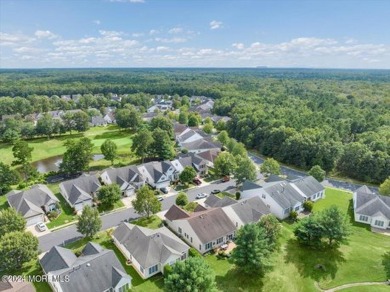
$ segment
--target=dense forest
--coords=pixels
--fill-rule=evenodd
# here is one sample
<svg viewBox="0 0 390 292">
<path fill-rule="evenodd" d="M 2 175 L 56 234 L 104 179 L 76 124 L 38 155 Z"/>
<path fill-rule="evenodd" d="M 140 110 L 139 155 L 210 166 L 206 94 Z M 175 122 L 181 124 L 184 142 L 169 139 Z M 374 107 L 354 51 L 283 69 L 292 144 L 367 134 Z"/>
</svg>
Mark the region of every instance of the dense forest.
<svg viewBox="0 0 390 292">
<path fill-rule="evenodd" d="M 66 104 L 57 97 L 64 94 L 131 94 L 133 104 L 147 106 L 146 94 L 176 94 L 182 96 L 203 95 L 216 99 L 214 113 L 221 115 L 229 115 L 232 119 L 228 125 L 229 134 L 249 147 L 267 156 L 271 156 L 280 161 L 306 169 L 319 164 L 324 170 L 336 172 L 346 176 L 368 182 L 379 183 L 390 175 L 390 70 L 325 70 L 303 69 L 90 69 L 48 69 L 43 70 L 0 70 L 0 114 L 12 114 L 19 113 L 24 115 L 41 110 L 50 110 L 66 107 L 75 108 L 79 106 Z M 108 97 L 103 103 L 90 97 L 82 99 L 82 107 L 94 106 L 98 107 L 110 105 Z"/>
</svg>

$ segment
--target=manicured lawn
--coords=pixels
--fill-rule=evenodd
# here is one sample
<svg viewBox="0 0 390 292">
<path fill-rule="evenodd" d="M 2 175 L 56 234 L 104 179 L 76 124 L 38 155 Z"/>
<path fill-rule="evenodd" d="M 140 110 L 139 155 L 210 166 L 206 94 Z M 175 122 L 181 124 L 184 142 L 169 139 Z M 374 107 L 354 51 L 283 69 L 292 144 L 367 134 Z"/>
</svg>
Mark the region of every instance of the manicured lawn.
<svg viewBox="0 0 390 292">
<path fill-rule="evenodd" d="M 103 205 L 99 205 L 98 208 L 99 212 L 102 213 L 111 211 L 119 208 L 124 207 L 124 205 L 122 201 L 120 200 L 118 201 L 113 205 L 108 207 Z"/>
<path fill-rule="evenodd" d="M 120 130 L 116 125 L 111 125 L 106 127 L 97 127 L 91 128 L 84 133 L 77 133 L 67 134 L 60 136 L 53 137 L 49 140 L 46 138 L 39 138 L 28 140 L 29 146 L 33 147 L 34 149 L 32 153 L 32 161 L 35 161 L 63 154 L 66 150 L 64 144 L 67 139 L 86 137 L 91 139 L 94 146 L 92 153 L 97 154 L 101 154 L 100 146 L 106 139 L 110 139 L 118 145 L 118 158 L 113 163 L 126 164 L 135 159 L 135 157 L 131 152 L 130 148 L 132 143 L 131 137 L 134 133 L 128 130 Z M 12 152 L 12 144 L 1 143 L 0 148 L 0 157 L 2 157 L 2 161 L 7 164 L 11 164 L 14 159 Z M 111 165 L 112 163 L 103 159 L 96 161 L 91 161 L 90 165 L 92 169 L 106 167 Z"/>
<path fill-rule="evenodd" d="M 236 198 L 235 194 L 232 194 L 228 192 L 221 192 L 215 195 L 219 197 L 219 198 L 223 198 L 226 197 L 226 196 L 231 198 L 234 199 Z"/>
<path fill-rule="evenodd" d="M 343 244 L 337 250 L 318 250 L 310 249 L 300 246 L 296 241 L 293 234 L 294 224 L 283 222 L 279 250 L 272 255 L 273 269 L 262 276 L 246 276 L 236 270 L 234 266 L 224 259 L 219 259 L 212 255 L 205 256 L 206 260 L 216 273 L 216 279 L 219 290 L 226 291 L 318 291 L 315 286 L 316 281 L 322 289 L 326 289 L 354 282 L 379 281 L 384 281 L 387 277 L 383 262 L 386 252 L 390 251 L 390 237 L 379 234 L 373 233 L 362 224 L 352 224 L 352 233 L 347 244 Z M 314 211 L 320 211 L 332 205 L 337 205 L 350 217 L 352 213 L 350 207 L 351 193 L 333 189 L 326 189 L 326 198 L 314 204 Z M 382 291 L 376 286 L 360 288 L 364 290 L 349 290 L 352 291 Z M 323 265 L 325 269 L 317 269 L 315 265 Z"/>
<path fill-rule="evenodd" d="M 0 211 L 9 207 L 6 196 L 5 195 L 1 195 L 0 198 Z"/>
<path fill-rule="evenodd" d="M 371 285 L 373 286 L 369 286 L 353 287 L 340 290 L 338 291 L 345 292 L 386 292 L 390 291 L 390 286 L 386 285 Z"/>
<path fill-rule="evenodd" d="M 77 216 L 73 214 L 73 208 L 70 207 L 63 197 L 59 192 L 59 188 L 58 184 L 51 184 L 47 186 L 52 190 L 55 195 L 60 201 L 61 214 L 55 219 L 46 224 L 49 229 L 51 229 L 65 224 L 76 220 Z"/>
<path fill-rule="evenodd" d="M 158 216 L 154 215 L 149 218 L 141 218 L 137 220 L 130 222 L 133 224 L 148 228 L 152 229 L 156 229 L 162 226 L 162 221 Z"/>
</svg>

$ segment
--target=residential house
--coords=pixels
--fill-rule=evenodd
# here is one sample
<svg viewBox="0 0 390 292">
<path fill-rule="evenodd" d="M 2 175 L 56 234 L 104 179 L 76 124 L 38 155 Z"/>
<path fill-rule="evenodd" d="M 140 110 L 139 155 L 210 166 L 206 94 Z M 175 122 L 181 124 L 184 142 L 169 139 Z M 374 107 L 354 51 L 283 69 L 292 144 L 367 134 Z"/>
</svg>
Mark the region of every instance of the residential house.
<svg viewBox="0 0 390 292">
<path fill-rule="evenodd" d="M 109 111 L 104 115 L 103 119 L 108 123 L 106 124 L 111 124 L 116 122 L 115 118 L 115 114 L 114 111 Z"/>
<path fill-rule="evenodd" d="M 225 196 L 222 198 L 219 197 L 213 194 L 210 194 L 206 199 L 203 204 L 208 208 L 212 208 L 223 207 L 235 204 L 237 203 L 237 201 L 227 196 Z"/>
<path fill-rule="evenodd" d="M 30 226 L 40 222 L 44 222 L 46 213 L 57 209 L 57 205 L 59 201 L 54 195 L 50 189 L 46 185 L 38 184 L 33 186 L 26 190 L 14 190 L 10 192 L 6 195 L 9 205 L 13 208 L 19 213 L 26 219 L 27 226 Z"/>
<path fill-rule="evenodd" d="M 155 117 L 159 114 L 158 113 L 152 112 L 150 113 L 146 113 L 142 114 L 142 117 L 143 121 L 149 122 Z"/>
<path fill-rule="evenodd" d="M 165 226 L 154 230 L 123 222 L 116 228 L 112 236 L 115 244 L 127 259 L 144 279 L 152 276 L 160 272 L 164 273 L 164 266 L 173 264 L 178 261 L 185 260 L 188 256 L 189 246 L 187 245 L 168 229 Z"/>
<path fill-rule="evenodd" d="M 185 131 L 178 135 L 176 135 L 176 141 L 180 147 L 181 145 L 182 147 L 183 143 L 188 143 L 203 139 L 208 137 L 209 138 L 211 137 L 202 131 L 197 129 L 195 130 L 189 128 L 189 130 Z"/>
<path fill-rule="evenodd" d="M 112 168 L 104 170 L 101 174 L 100 178 L 103 184 L 108 185 L 115 183 L 118 184 L 124 196 L 133 196 L 137 190 L 145 184 L 145 179 L 140 173 L 136 166 L 127 166 L 119 168 Z"/>
<path fill-rule="evenodd" d="M 161 162 L 149 162 L 138 166 L 138 171 L 149 185 L 154 188 L 158 188 L 168 187 L 171 181 L 177 180 L 177 173 L 174 167 L 170 161 L 163 161 Z"/>
<path fill-rule="evenodd" d="M 97 177 L 92 175 L 83 174 L 83 175 L 75 179 L 70 180 L 60 183 L 59 187 L 62 195 L 69 204 L 71 206 L 77 211 L 82 211 L 83 207 L 87 205 L 92 206 L 94 197 L 96 193 L 101 186 L 99 181 Z"/>
<path fill-rule="evenodd" d="M 206 112 L 211 112 L 214 106 L 214 101 L 210 99 L 205 101 L 199 105 L 191 107 L 190 110 L 191 111 L 201 113 L 199 114 Z"/>
<path fill-rule="evenodd" d="M 171 163 L 175 169 L 178 176 L 182 171 L 183 171 L 185 167 L 189 166 L 193 167 L 196 171 L 198 175 L 203 176 L 207 174 L 207 165 L 206 161 L 192 153 L 186 153 L 188 154 L 183 154 L 179 155 L 179 157 L 171 162 Z"/>
<path fill-rule="evenodd" d="M 221 149 L 212 149 L 196 153 L 196 155 L 205 161 L 208 168 L 214 168 L 214 161 L 221 151 L 219 150 Z"/>
<path fill-rule="evenodd" d="M 69 249 L 57 246 L 52 247 L 39 261 L 45 275 L 47 274 L 48 282 L 53 291 L 64 292 L 84 292 L 88 291 L 99 292 L 105 292 L 109 291 L 116 292 L 123 292 L 128 291 L 131 287 L 131 278 L 126 272 L 116 256 L 113 250 L 108 249 L 104 249 L 99 245 L 95 243 L 89 242 L 82 251 L 80 256 L 78 257 Z"/>
<path fill-rule="evenodd" d="M 236 229 L 233 223 L 221 208 L 215 208 L 203 211 L 194 212 L 190 214 L 176 205 L 172 205 L 165 215 L 166 221 L 169 227 L 185 241 L 196 249 L 202 254 L 207 252 L 224 244 L 228 241 L 234 238 Z"/>
<path fill-rule="evenodd" d="M 183 132 L 191 130 L 191 128 L 190 128 L 186 125 L 178 123 L 174 123 L 174 133 L 175 137 L 177 137 L 184 133 Z"/>
<path fill-rule="evenodd" d="M 223 206 L 223 210 L 237 228 L 239 228 L 246 224 L 258 222 L 262 216 L 270 214 L 270 210 L 262 200 L 258 197 L 253 197 L 248 199 L 244 199 L 229 205 Z"/>
<path fill-rule="evenodd" d="M 368 224 L 372 227 L 383 229 L 390 229 L 390 197 L 386 196 L 377 195 L 370 190 L 367 186 L 362 186 L 356 190 L 353 194 L 353 199 L 354 217 L 355 221 L 361 223 Z"/>
<path fill-rule="evenodd" d="M 90 124 L 95 127 L 96 126 L 106 126 L 107 124 L 107 122 L 103 117 L 99 116 L 93 116 L 92 118 L 91 116 L 91 120 Z"/>
<path fill-rule="evenodd" d="M 290 180 L 290 182 L 291 186 L 296 190 L 307 200 L 316 201 L 321 198 L 325 198 L 325 190 L 324 188 L 314 177 L 310 176 L 305 176 L 307 177 L 296 178 L 298 179 Z"/>
<path fill-rule="evenodd" d="M 37 120 L 41 119 L 45 114 L 49 114 L 52 118 L 52 119 L 57 120 L 62 120 L 62 116 L 63 116 L 65 112 L 62 110 L 56 110 L 54 111 L 49 111 L 45 113 L 39 113 L 36 117 Z"/>
<path fill-rule="evenodd" d="M 210 139 L 200 139 L 195 141 L 181 144 L 182 148 L 184 148 L 188 150 L 188 152 L 196 153 L 197 154 L 209 150 L 220 151 L 222 146 L 221 143 L 217 142 L 218 141 L 213 141 Z"/>
</svg>

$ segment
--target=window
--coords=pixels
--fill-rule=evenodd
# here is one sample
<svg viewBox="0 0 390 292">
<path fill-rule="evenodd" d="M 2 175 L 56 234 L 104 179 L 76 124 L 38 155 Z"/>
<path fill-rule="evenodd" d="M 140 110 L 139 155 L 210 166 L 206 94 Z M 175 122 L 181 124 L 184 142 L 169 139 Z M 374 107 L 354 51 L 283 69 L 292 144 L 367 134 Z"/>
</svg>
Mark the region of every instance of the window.
<svg viewBox="0 0 390 292">
<path fill-rule="evenodd" d="M 212 242 L 210 242 L 205 245 L 205 249 L 207 250 L 212 248 Z"/>
<path fill-rule="evenodd" d="M 300 207 L 301 206 L 297 206 L 296 208 L 295 206 L 295 211 L 299 211 Z"/>
<path fill-rule="evenodd" d="M 140 267 L 140 270 L 143 275 L 144 273 L 144 271 L 143 267 Z"/>
<path fill-rule="evenodd" d="M 384 225 L 384 221 L 379 220 L 375 220 L 375 224 L 374 225 L 381 227 L 385 226 Z"/>
<path fill-rule="evenodd" d="M 190 240 L 191 244 L 193 242 L 193 238 L 191 236 Z"/>
<path fill-rule="evenodd" d="M 179 226 L 178 230 L 179 234 L 182 234 L 182 230 Z"/>
<path fill-rule="evenodd" d="M 362 215 L 360 215 L 359 220 L 362 221 L 367 222 L 368 220 L 368 216 Z"/>
<path fill-rule="evenodd" d="M 200 248 L 203 246 L 199 245 L 199 250 L 203 250 Z"/>
<path fill-rule="evenodd" d="M 223 242 L 223 237 L 217 239 L 217 244 L 219 244 Z"/>
<path fill-rule="evenodd" d="M 156 265 L 154 266 L 149 268 L 149 274 L 153 274 L 153 273 L 157 272 L 158 268 L 158 265 Z"/>
<path fill-rule="evenodd" d="M 284 214 L 288 214 L 290 212 L 290 208 L 284 210 Z"/>
<path fill-rule="evenodd" d="M 238 222 L 237 221 L 235 225 L 236 225 L 237 228 L 238 226 Z"/>
<path fill-rule="evenodd" d="M 129 286 L 130 285 L 126 284 L 124 285 L 121 287 L 120 287 L 118 291 L 120 292 L 124 292 L 128 291 L 129 287 Z"/>
<path fill-rule="evenodd" d="M 266 199 L 266 195 L 264 194 L 262 194 L 262 198 L 265 199 Z"/>
<path fill-rule="evenodd" d="M 180 259 L 183 260 L 187 259 L 186 258 L 186 253 L 184 253 L 182 254 Z"/>
</svg>

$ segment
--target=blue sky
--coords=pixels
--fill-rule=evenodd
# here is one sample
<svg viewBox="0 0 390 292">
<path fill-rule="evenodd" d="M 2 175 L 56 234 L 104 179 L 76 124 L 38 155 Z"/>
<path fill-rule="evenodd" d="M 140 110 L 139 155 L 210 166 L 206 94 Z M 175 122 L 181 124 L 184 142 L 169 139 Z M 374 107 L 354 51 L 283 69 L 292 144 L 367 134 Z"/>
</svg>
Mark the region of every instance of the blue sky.
<svg viewBox="0 0 390 292">
<path fill-rule="evenodd" d="M 315 1 L 293 0 L 254 1 L 214 0 L 166 0 L 0 0 L 0 68 L 82 67 L 251 67 L 263 65 L 273 67 L 361 68 L 390 68 L 390 0 L 319 0 Z"/>
</svg>

